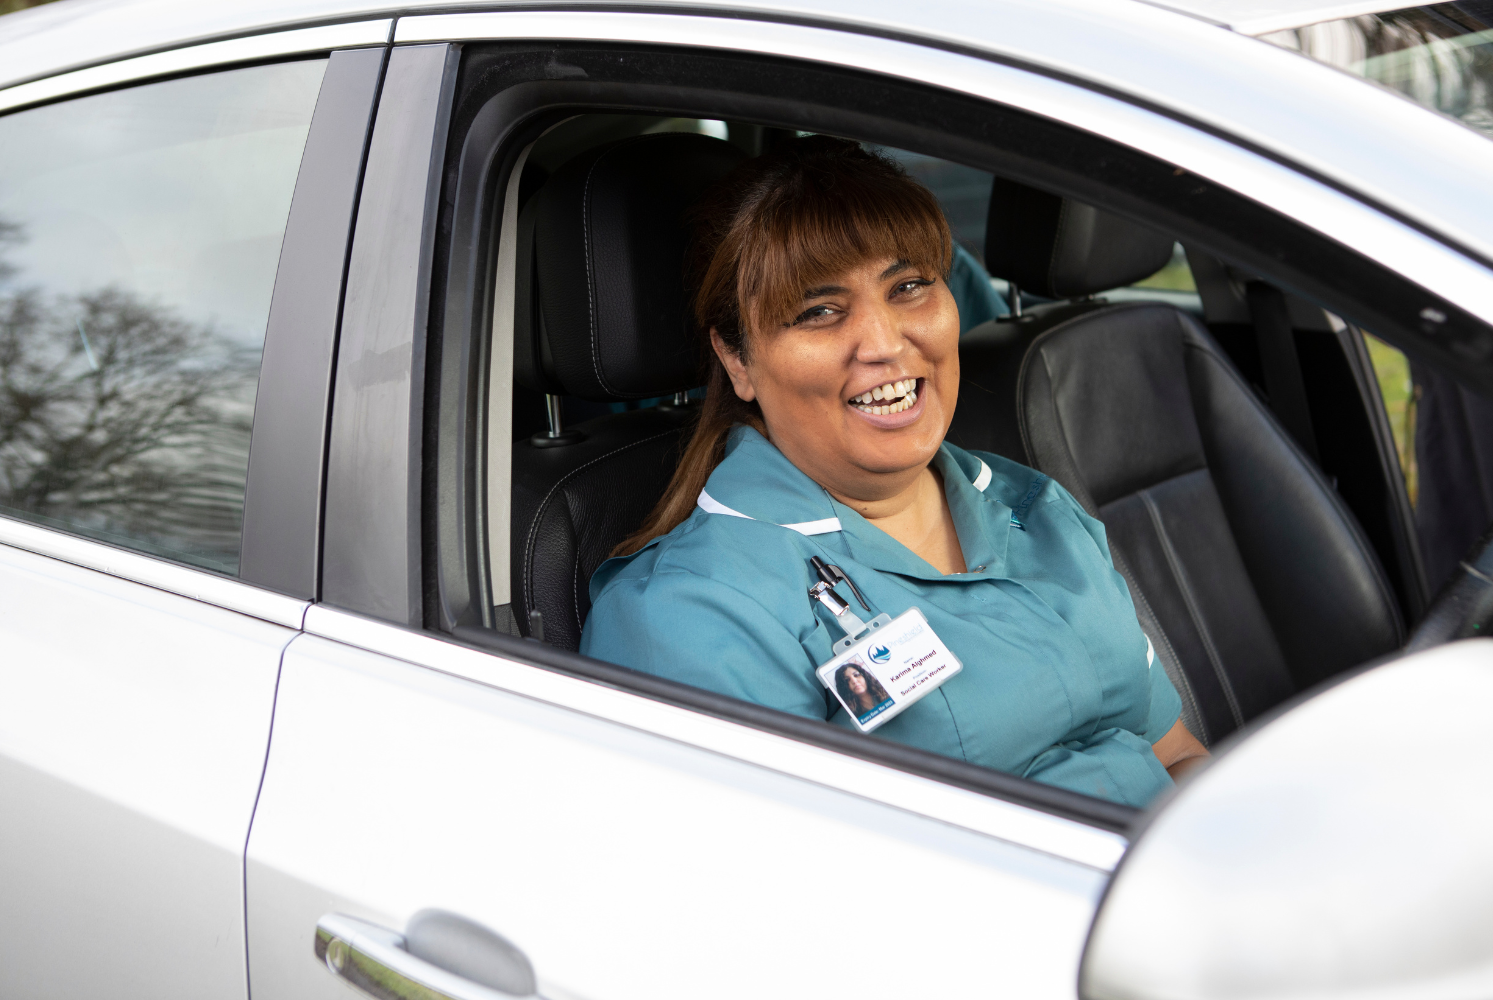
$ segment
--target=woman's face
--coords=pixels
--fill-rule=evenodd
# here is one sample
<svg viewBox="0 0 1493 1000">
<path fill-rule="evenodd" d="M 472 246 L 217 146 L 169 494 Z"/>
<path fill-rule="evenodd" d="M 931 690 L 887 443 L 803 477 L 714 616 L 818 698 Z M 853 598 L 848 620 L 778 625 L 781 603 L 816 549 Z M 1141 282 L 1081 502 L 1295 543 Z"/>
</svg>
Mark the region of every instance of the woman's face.
<svg viewBox="0 0 1493 1000">
<path fill-rule="evenodd" d="M 848 690 L 853 694 L 857 695 L 864 694 L 868 687 L 866 679 L 859 671 L 854 668 L 847 668 L 845 676 Z"/>
<path fill-rule="evenodd" d="M 959 316 L 953 296 L 939 274 L 891 258 L 873 260 L 809 289 L 791 315 L 749 332 L 745 362 L 715 343 L 740 398 L 758 401 L 772 441 L 800 470 L 837 495 L 870 501 L 897 495 L 931 461 L 949 427 L 957 400 Z"/>
</svg>

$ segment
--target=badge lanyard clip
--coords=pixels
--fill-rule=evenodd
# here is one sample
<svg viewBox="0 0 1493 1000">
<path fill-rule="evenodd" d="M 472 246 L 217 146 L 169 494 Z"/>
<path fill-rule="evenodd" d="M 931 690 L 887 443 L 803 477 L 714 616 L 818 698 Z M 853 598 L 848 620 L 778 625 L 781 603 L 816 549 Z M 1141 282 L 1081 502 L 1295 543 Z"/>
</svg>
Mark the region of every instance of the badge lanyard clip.
<svg viewBox="0 0 1493 1000">
<path fill-rule="evenodd" d="M 839 567 L 826 563 L 817 555 L 810 558 L 821 581 L 808 588 L 810 600 L 816 600 L 830 611 L 846 635 L 833 646 L 836 655 L 854 645 L 858 639 L 868 632 L 891 622 L 890 616 L 884 613 L 875 617 L 869 622 L 864 621 L 851 610 L 851 605 L 840 597 L 833 589 L 836 583 L 843 581 L 847 584 L 863 608 L 870 612 L 869 605 L 857 587 Z"/>
</svg>

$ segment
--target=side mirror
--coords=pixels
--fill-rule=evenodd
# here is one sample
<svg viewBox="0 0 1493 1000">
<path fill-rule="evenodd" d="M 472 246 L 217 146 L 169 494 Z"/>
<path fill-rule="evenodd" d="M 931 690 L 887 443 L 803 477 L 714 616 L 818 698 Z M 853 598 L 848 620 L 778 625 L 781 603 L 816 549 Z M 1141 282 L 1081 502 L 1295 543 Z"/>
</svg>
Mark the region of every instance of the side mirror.
<svg viewBox="0 0 1493 1000">
<path fill-rule="evenodd" d="M 1083 1000 L 1241 1000 L 1263 998 L 1383 1000 L 1493 997 L 1493 639 L 1478 638 L 1446 645 L 1365 671 L 1296 706 L 1247 735 L 1197 776 L 1155 814 L 1121 864 L 1099 908 L 1081 966 L 1079 992 Z"/>
</svg>

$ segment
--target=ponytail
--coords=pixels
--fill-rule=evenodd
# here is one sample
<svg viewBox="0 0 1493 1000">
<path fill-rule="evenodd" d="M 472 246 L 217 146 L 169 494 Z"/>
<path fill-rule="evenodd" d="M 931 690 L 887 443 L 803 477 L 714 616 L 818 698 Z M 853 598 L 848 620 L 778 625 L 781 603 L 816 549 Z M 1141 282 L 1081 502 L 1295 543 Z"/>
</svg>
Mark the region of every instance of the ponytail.
<svg viewBox="0 0 1493 1000">
<path fill-rule="evenodd" d="M 723 460 L 727 435 L 735 424 L 746 424 L 765 434 L 766 429 L 757 404 L 739 399 L 723 365 L 712 354 L 706 394 L 695 428 L 672 477 L 660 500 L 638 531 L 627 537 L 611 551 L 610 556 L 626 556 L 637 552 L 655 538 L 668 533 L 688 518 L 715 467 Z"/>
</svg>

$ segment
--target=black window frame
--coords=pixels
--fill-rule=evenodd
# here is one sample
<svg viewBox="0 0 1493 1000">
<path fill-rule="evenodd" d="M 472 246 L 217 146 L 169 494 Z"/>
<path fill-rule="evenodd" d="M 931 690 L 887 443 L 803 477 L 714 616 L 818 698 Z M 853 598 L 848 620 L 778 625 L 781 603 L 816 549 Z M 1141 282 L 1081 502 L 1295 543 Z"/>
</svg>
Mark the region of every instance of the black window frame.
<svg viewBox="0 0 1493 1000">
<path fill-rule="evenodd" d="M 306 600 L 319 598 L 323 493 L 333 371 L 354 222 L 372 123 L 390 46 L 336 49 L 330 53 L 297 175 L 274 284 L 257 389 L 246 482 L 239 580 Z"/>
<path fill-rule="evenodd" d="M 1128 832 L 1141 814 L 1135 810 L 686 686 L 508 635 L 492 627 L 484 507 L 486 374 L 501 199 L 520 151 L 558 119 L 585 112 L 642 113 L 743 121 L 844 135 L 934 155 L 1044 187 L 1158 225 L 1335 312 L 1441 369 L 1493 388 L 1493 330 L 1463 310 L 1397 276 L 1386 283 L 1382 266 L 1276 212 L 1157 158 L 1006 105 L 872 73 L 754 54 L 651 44 L 498 42 L 464 45 L 453 92 L 431 274 L 422 452 L 423 621 L 410 623 L 492 652 L 1107 829 Z M 1428 307 L 1448 317 L 1432 330 L 1420 316 Z"/>
</svg>

